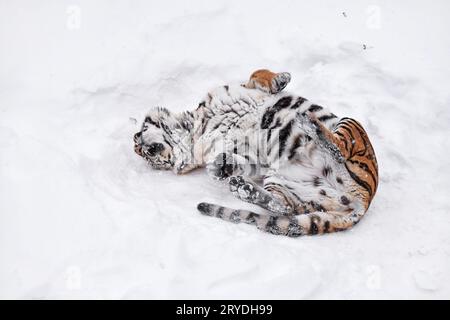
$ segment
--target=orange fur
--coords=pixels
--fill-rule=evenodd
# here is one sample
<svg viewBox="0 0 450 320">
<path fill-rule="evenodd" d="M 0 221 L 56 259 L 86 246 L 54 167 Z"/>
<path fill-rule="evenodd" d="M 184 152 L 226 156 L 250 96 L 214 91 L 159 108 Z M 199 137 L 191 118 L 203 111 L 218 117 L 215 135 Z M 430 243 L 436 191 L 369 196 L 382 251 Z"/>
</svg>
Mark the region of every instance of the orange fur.
<svg viewBox="0 0 450 320">
<path fill-rule="evenodd" d="M 279 74 L 266 69 L 261 69 L 252 73 L 249 80 L 245 86 L 246 87 L 252 89 L 259 89 L 268 92 L 272 93 L 276 93 L 280 91 L 280 89 L 274 86 L 276 82 L 275 79 Z"/>
</svg>

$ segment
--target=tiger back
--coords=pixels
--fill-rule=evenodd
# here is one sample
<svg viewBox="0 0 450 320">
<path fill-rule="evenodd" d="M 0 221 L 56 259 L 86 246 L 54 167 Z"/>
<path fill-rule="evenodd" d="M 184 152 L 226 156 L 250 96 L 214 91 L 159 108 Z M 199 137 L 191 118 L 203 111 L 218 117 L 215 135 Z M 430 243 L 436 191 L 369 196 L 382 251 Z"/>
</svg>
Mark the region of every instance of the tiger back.
<svg viewBox="0 0 450 320">
<path fill-rule="evenodd" d="M 353 119 L 345 117 L 339 121 L 333 131 L 335 142 L 338 146 L 345 159 L 345 165 L 352 179 L 362 188 L 361 197 L 367 209 L 368 208 L 376 192 L 378 185 L 378 165 L 374 150 L 366 132 L 360 123 Z"/>
</svg>

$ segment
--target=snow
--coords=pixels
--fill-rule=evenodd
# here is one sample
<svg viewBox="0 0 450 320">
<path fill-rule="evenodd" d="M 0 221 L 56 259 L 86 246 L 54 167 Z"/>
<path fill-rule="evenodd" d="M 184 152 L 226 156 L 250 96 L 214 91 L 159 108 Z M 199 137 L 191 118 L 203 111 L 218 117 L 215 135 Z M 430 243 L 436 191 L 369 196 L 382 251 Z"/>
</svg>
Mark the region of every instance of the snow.
<svg viewBox="0 0 450 320">
<path fill-rule="evenodd" d="M 245 298 L 286 299 L 347 298 L 450 298 L 450 174 L 447 158 L 450 154 L 450 74 L 449 1 L 247 1 L 72 1 L 0 1 L 0 298 L 155 298 Z M 378 157 L 381 182 L 367 216 L 353 230 L 342 233 L 293 239 L 265 234 L 248 225 L 235 225 L 200 215 L 196 210 L 197 202 L 209 201 L 237 208 L 249 208 L 231 196 L 223 184 L 210 180 L 202 170 L 179 178 L 168 172 L 152 171 L 133 151 L 132 138 L 149 107 L 160 105 L 175 111 L 193 110 L 209 88 L 246 79 L 253 70 L 263 67 L 292 73 L 292 81 L 286 89 L 332 109 L 337 115 L 355 117 L 366 127 Z"/>
</svg>

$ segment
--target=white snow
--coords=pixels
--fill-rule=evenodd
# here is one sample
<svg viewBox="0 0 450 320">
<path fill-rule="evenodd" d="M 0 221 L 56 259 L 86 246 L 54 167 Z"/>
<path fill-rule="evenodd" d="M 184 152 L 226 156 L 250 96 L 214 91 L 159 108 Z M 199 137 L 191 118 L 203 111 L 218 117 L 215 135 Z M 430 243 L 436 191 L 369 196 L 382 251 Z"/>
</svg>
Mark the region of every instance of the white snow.
<svg viewBox="0 0 450 320">
<path fill-rule="evenodd" d="M 207 1 L 10 1 L 0 1 L 0 298 L 290 298 L 450 298 L 450 174 L 448 157 L 450 153 L 450 36 L 450 1 L 436 1 L 237 1 L 229 0 Z M 210 180 L 202 170 L 180 178 L 169 172 L 152 171 L 133 151 L 132 138 L 148 108 L 158 105 L 177 111 L 194 109 L 207 90 L 218 85 L 245 80 L 253 70 L 264 67 L 293 74 L 288 89 L 333 110 L 337 114 L 356 118 L 367 128 L 378 158 L 381 178 L 379 190 L 367 215 L 355 229 L 343 233 L 293 239 L 265 234 L 248 225 L 235 225 L 197 214 L 196 203 L 206 200 L 238 208 L 249 206 L 231 197 L 224 185 Z"/>
</svg>

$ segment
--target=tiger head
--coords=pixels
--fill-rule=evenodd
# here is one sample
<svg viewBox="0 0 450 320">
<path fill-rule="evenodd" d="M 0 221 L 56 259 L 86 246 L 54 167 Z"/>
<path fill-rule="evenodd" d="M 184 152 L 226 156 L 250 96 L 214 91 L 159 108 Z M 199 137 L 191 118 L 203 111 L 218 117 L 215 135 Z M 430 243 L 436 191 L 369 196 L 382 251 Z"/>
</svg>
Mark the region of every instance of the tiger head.
<svg viewBox="0 0 450 320">
<path fill-rule="evenodd" d="M 190 152 L 192 147 L 192 143 L 193 115 L 189 112 L 185 112 L 177 115 L 164 108 L 156 107 L 151 110 L 146 116 L 141 130 L 134 135 L 134 151 L 148 162 L 152 168 L 160 170 L 174 170 L 177 174 L 183 168 L 186 156 L 185 154 Z"/>
</svg>

